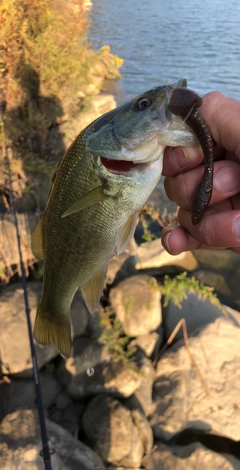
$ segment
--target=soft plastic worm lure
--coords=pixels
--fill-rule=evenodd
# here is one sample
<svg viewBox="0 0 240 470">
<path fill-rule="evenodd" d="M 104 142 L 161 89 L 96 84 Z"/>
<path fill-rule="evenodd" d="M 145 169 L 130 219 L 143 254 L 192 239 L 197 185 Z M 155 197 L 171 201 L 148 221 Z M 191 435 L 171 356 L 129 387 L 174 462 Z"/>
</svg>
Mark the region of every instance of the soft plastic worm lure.
<svg viewBox="0 0 240 470">
<path fill-rule="evenodd" d="M 199 112 L 197 108 L 201 106 L 202 100 L 196 93 L 186 88 L 174 88 L 168 107 L 169 111 L 176 115 L 180 116 L 195 133 L 203 150 L 205 165 L 204 173 L 200 184 L 198 187 L 194 197 L 192 209 L 192 222 L 194 226 L 200 221 L 210 201 L 212 193 L 213 179 L 213 162 L 214 164 L 213 153 L 214 141 L 207 123 L 203 117 Z"/>
</svg>

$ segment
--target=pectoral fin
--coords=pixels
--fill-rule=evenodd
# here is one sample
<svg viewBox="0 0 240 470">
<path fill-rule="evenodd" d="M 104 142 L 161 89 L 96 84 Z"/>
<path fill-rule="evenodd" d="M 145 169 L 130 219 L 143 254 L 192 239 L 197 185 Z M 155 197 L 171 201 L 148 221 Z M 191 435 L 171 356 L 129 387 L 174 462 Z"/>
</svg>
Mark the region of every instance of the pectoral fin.
<svg viewBox="0 0 240 470">
<path fill-rule="evenodd" d="M 131 238 L 133 237 L 135 230 L 139 214 L 140 213 L 136 213 L 131 216 L 130 217 L 126 223 L 122 228 L 118 234 L 116 242 L 117 250 L 117 255 L 121 254 L 125 249 Z"/>
<path fill-rule="evenodd" d="M 88 193 L 79 200 L 78 200 L 72 204 L 68 210 L 63 213 L 61 217 L 63 218 L 72 214 L 76 212 L 80 211 L 97 203 L 99 203 L 103 201 L 109 197 L 104 191 L 107 187 L 103 185 L 101 186 L 96 188 Z"/>
<path fill-rule="evenodd" d="M 42 220 L 41 218 L 37 225 L 32 234 L 32 238 L 31 242 L 32 248 L 33 253 L 37 260 L 40 260 L 44 258 L 43 254 L 42 235 Z"/>
<path fill-rule="evenodd" d="M 96 276 L 81 288 L 82 293 L 87 307 L 90 312 L 93 313 L 95 312 L 99 305 L 99 300 L 102 294 L 106 276 L 106 270 L 102 271 L 100 271 L 97 276 Z"/>
</svg>

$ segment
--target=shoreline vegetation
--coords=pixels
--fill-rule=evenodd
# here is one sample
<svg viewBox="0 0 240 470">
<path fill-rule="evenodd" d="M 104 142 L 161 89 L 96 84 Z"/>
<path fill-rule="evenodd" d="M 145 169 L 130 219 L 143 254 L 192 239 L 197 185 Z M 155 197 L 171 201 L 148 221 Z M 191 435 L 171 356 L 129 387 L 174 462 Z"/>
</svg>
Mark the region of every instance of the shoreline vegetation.
<svg viewBox="0 0 240 470">
<path fill-rule="evenodd" d="M 99 97 L 105 80 L 117 79 L 121 77 L 119 69 L 123 63 L 122 59 L 112 54 L 109 46 L 105 45 L 98 50 L 93 49 L 87 37 L 90 21 L 88 16 L 89 2 L 78 0 L 65 2 L 61 0 L 2 0 L 0 7 L 0 45 L 1 49 L 0 72 L 0 102 L 5 104 L 6 109 L 4 119 L 6 142 L 10 151 L 15 193 L 17 198 L 27 197 L 35 201 L 35 207 L 40 203 L 36 200 L 37 187 L 47 183 L 48 185 L 57 163 L 63 155 L 70 142 L 85 125 L 99 115 L 115 106 L 115 99 L 106 94 L 106 106 L 104 107 L 104 98 Z M 1 158 L 0 192 L 3 202 L 1 209 L 9 209 L 9 189 L 3 159 Z M 68 132 L 74 126 L 75 136 Z M 2 147 L 2 134 L 0 138 Z"/>
</svg>

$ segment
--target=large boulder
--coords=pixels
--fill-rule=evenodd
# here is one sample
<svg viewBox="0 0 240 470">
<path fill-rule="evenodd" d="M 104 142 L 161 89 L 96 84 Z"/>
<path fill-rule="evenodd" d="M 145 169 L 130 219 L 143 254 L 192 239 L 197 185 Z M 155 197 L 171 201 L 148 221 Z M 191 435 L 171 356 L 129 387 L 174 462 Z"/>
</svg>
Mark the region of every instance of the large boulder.
<svg viewBox="0 0 240 470">
<path fill-rule="evenodd" d="M 218 318 L 215 322 L 208 325 L 189 340 L 190 353 L 181 339 L 165 353 L 158 363 L 156 373 L 156 377 L 153 387 L 153 401 L 155 409 L 151 417 L 151 423 L 155 437 L 166 441 L 185 429 L 192 429 L 204 432 L 209 432 L 224 436 L 234 440 L 240 440 L 240 430 L 239 426 L 240 414 L 239 400 L 240 390 L 240 328 L 231 321 L 225 318 Z M 191 359 L 190 352 L 194 360 L 194 365 Z"/>
<path fill-rule="evenodd" d="M 139 434 L 138 428 L 134 423 L 132 419 L 131 412 L 126 408 L 117 400 L 109 396 L 100 393 L 89 402 L 83 416 L 83 423 L 84 431 L 96 452 L 100 455 L 104 462 L 111 464 L 131 467 L 136 469 L 140 466 L 144 452 L 144 446 Z"/>
<path fill-rule="evenodd" d="M 187 297 L 182 300 L 180 308 L 171 301 L 170 300 L 166 307 L 163 307 L 163 320 L 165 337 L 168 338 L 171 334 L 181 319 L 185 319 L 188 333 L 190 335 L 197 329 L 209 323 L 214 322 L 218 318 L 223 316 L 224 307 L 221 309 L 216 305 L 212 303 L 207 299 L 200 299 L 197 293 L 192 293 L 187 290 L 185 293 Z M 174 342 L 183 337 L 183 332 L 181 327 L 173 339 Z"/>
<path fill-rule="evenodd" d="M 240 470 L 240 461 L 234 457 L 226 454 L 225 455 L 221 455 L 208 449 L 197 442 L 184 446 L 167 446 L 160 442 L 156 442 L 153 453 L 143 458 L 143 465 L 146 470 L 154 470 L 158 469 L 165 470 L 210 470 Z"/>
<path fill-rule="evenodd" d="M 121 282 L 114 288 L 110 292 L 109 298 L 118 319 L 122 324 L 125 334 L 134 337 L 147 334 L 157 329 L 160 324 L 162 319 L 161 310 L 161 294 L 156 280 L 154 277 L 138 275 L 137 276 L 133 276 Z"/>
<path fill-rule="evenodd" d="M 149 243 L 144 243 L 139 246 L 137 250 L 137 259 L 136 268 L 139 270 L 153 269 L 160 268 L 168 266 L 173 266 L 186 270 L 191 271 L 197 268 L 198 263 L 192 252 L 188 251 L 175 256 L 170 255 L 163 247 L 160 239 L 156 239 Z"/>
<path fill-rule="evenodd" d="M 1 470 L 44 470 L 44 465 L 43 458 L 40 454 L 42 448 L 42 444 L 40 434 L 38 414 L 36 410 L 30 409 L 26 410 L 19 410 L 6 416 L 3 420 L 0 426 L 0 442 Z M 105 470 L 105 467 L 99 456 L 92 450 L 74 437 L 67 431 L 53 422 L 46 420 L 47 429 L 51 454 L 51 462 L 53 470 L 74 470 L 78 469 L 85 470 Z"/>
</svg>

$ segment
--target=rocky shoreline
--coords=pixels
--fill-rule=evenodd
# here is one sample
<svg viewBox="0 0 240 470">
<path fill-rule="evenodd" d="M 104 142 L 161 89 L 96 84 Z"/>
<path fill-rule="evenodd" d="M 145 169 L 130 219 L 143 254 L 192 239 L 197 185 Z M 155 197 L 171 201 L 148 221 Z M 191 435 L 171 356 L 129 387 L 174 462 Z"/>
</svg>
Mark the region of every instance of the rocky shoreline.
<svg viewBox="0 0 240 470">
<path fill-rule="evenodd" d="M 189 252 L 173 258 L 166 253 L 159 239 L 138 245 L 132 240 L 124 254 L 110 262 L 106 287 L 102 302 L 122 328 L 118 337 L 101 336 L 104 330 L 100 315 L 89 315 L 79 291 L 74 299 L 71 312 L 74 336 L 72 357 L 66 360 L 60 357 L 55 347 L 36 348 L 50 445 L 53 450 L 52 463 L 54 469 L 90 470 L 143 468 L 147 470 L 166 469 L 240 469 L 240 429 L 239 425 L 240 413 L 239 397 L 240 389 L 240 326 L 238 274 L 240 267 L 240 258 L 232 252 Z M 2 377 L 0 388 L 0 452 L 3 469 L 44 469 L 42 458 L 39 454 L 41 446 L 31 361 L 21 284 L 12 284 L 1 293 L 0 300 Z M 224 304 L 215 305 L 209 300 L 199 298 L 197 293 L 187 292 L 180 308 L 170 301 L 166 307 L 160 286 L 165 273 L 174 278 L 183 271 L 215 288 Z M 158 354 L 181 318 L 186 321 L 190 347 L 186 347 L 181 328 L 163 355 Z M 27 284 L 33 322 L 41 291 L 41 281 L 32 281 Z M 128 338 L 127 349 L 134 352 L 130 360 L 116 362 L 115 350 L 124 335 Z M 110 347 L 110 339 L 115 343 Z"/>
</svg>

